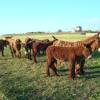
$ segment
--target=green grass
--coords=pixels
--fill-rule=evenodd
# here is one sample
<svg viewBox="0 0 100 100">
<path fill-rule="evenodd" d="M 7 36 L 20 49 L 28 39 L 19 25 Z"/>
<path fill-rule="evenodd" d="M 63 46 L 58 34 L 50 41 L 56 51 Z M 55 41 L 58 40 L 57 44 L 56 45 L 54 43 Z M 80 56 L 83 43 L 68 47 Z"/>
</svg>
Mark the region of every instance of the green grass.
<svg viewBox="0 0 100 100">
<path fill-rule="evenodd" d="M 70 81 L 69 79 L 68 81 L 68 66 L 66 62 L 65 65 L 62 65 L 57 67 L 59 74 L 63 75 L 59 77 L 54 76 L 52 77 L 47 77 L 45 73 L 46 59 L 46 57 L 44 56 L 39 56 L 38 59 L 38 63 L 36 64 L 33 63 L 33 60 L 31 61 L 25 58 L 24 57 L 24 52 L 22 59 L 12 58 L 8 47 L 5 50 L 5 57 L 1 57 L 1 54 L 0 57 L 0 100 L 100 100 L 100 53 L 95 52 L 93 55 L 94 57 L 93 59 L 86 61 L 85 68 L 86 74 L 83 76 L 81 76 L 75 80 Z M 54 35 L 56 36 L 60 39 L 67 40 L 81 40 L 85 38 L 85 36 L 77 35 Z M 51 39 L 52 39 L 51 36 L 45 35 L 40 35 L 42 36 L 37 35 L 31 37 L 34 37 L 42 39 L 49 37 Z M 22 36 L 21 39 L 24 40 L 25 36 Z"/>
</svg>

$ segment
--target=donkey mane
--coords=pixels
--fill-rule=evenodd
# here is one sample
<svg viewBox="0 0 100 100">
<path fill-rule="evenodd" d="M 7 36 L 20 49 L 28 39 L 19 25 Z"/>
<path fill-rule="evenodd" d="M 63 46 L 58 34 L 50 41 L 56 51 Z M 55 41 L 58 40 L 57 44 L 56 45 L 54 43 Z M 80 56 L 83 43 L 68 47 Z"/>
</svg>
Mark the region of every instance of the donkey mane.
<svg viewBox="0 0 100 100">
<path fill-rule="evenodd" d="M 90 44 L 91 42 L 97 40 L 95 39 L 99 38 L 99 34 L 97 34 L 95 35 L 90 37 L 82 41 L 71 42 L 67 41 L 58 40 L 53 43 L 54 46 L 60 46 L 64 47 L 68 46 L 69 47 L 74 46 L 78 46 L 86 44 Z"/>
</svg>

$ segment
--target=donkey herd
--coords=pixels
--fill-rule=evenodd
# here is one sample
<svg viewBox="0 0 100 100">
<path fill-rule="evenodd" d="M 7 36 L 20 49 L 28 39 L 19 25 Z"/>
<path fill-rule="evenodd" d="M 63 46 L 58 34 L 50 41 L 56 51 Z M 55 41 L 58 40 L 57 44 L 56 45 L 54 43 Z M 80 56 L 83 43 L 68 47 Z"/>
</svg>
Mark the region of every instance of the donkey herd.
<svg viewBox="0 0 100 100">
<path fill-rule="evenodd" d="M 30 38 L 26 38 L 24 43 L 22 43 L 20 39 L 15 39 L 12 37 L 5 37 L 5 39 L 1 39 L 0 42 L 0 50 L 2 54 L 3 57 L 4 55 L 4 47 L 7 47 L 7 45 L 9 46 L 11 51 L 12 57 L 16 57 L 21 58 L 21 48 L 23 47 L 25 50 L 25 55 L 26 55 L 28 59 L 32 60 L 32 55 L 34 59 L 34 63 L 37 63 L 37 54 L 42 54 L 46 53 L 46 61 L 47 63 L 46 68 L 46 72 L 47 76 L 50 76 L 50 69 L 52 69 L 52 70 L 56 76 L 60 76 L 59 75 L 56 68 L 57 66 L 57 60 L 66 61 L 68 61 L 69 65 L 69 80 L 74 79 L 79 75 L 85 74 L 84 73 L 84 69 L 85 59 L 89 59 L 92 58 L 92 54 L 94 51 L 98 51 L 100 47 L 100 42 L 99 33 L 96 34 L 82 41 L 71 42 L 67 41 L 62 41 L 57 39 L 57 38 L 53 36 L 52 35 L 53 39 L 51 42 L 49 39 L 42 40 L 38 40 Z"/>
</svg>

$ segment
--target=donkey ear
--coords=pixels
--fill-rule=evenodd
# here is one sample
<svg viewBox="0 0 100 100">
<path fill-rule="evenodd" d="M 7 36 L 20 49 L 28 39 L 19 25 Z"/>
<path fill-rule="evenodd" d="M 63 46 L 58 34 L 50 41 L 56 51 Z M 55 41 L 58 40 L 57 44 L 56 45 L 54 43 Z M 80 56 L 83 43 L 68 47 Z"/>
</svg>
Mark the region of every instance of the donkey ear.
<svg viewBox="0 0 100 100">
<path fill-rule="evenodd" d="M 52 34 L 52 38 L 55 40 L 59 40 L 54 36 Z"/>
<path fill-rule="evenodd" d="M 84 47 L 88 48 L 92 47 L 91 46 L 95 41 L 96 40 L 92 41 L 89 43 L 84 43 Z"/>
</svg>

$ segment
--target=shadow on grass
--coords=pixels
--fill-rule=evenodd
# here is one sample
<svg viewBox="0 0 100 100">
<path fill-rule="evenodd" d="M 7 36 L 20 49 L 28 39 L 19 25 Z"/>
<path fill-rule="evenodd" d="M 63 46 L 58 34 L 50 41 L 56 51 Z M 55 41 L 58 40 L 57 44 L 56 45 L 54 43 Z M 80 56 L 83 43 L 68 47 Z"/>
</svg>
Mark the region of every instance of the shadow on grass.
<svg viewBox="0 0 100 100">
<path fill-rule="evenodd" d="M 89 71 L 85 72 L 85 75 L 81 75 L 83 76 L 79 78 L 86 77 L 88 79 L 96 78 L 100 78 L 100 70 L 98 70 L 100 67 L 100 66 L 96 66 L 94 67 L 90 67 L 85 69 Z M 60 75 L 63 76 L 68 75 L 68 71 L 70 70 L 67 69 L 58 69 L 58 72 L 62 74 Z"/>
<path fill-rule="evenodd" d="M 92 71 L 90 72 L 86 72 L 87 75 L 95 74 L 99 74 L 100 76 L 100 71 Z"/>
<path fill-rule="evenodd" d="M 97 69 L 100 68 L 100 66 L 96 66 L 94 67 L 89 68 L 87 69 L 91 69 L 93 70 L 89 70 L 86 72 L 86 76 L 84 76 L 88 79 L 96 78 L 100 78 L 100 70 Z"/>
<path fill-rule="evenodd" d="M 100 66 L 95 66 L 93 67 L 89 67 L 85 68 L 89 70 L 90 69 L 99 69 L 100 67 Z"/>
<path fill-rule="evenodd" d="M 67 69 L 58 69 L 58 72 L 67 72 L 69 70 Z"/>
<path fill-rule="evenodd" d="M 95 52 L 91 55 L 93 55 L 93 58 L 100 58 L 100 52 Z"/>
<path fill-rule="evenodd" d="M 90 75 L 85 76 L 87 80 L 88 79 L 99 78 L 100 78 L 100 74 L 98 75 L 94 75 L 90 76 Z"/>
</svg>

